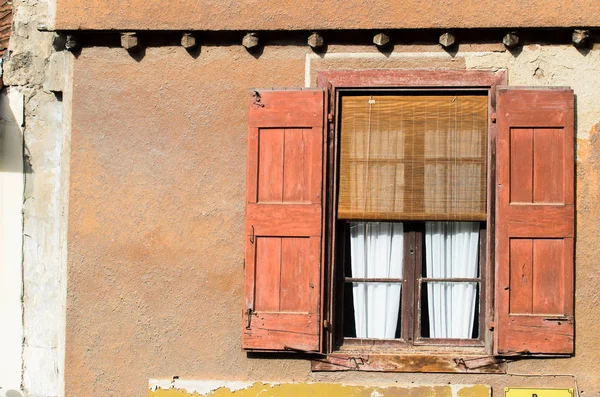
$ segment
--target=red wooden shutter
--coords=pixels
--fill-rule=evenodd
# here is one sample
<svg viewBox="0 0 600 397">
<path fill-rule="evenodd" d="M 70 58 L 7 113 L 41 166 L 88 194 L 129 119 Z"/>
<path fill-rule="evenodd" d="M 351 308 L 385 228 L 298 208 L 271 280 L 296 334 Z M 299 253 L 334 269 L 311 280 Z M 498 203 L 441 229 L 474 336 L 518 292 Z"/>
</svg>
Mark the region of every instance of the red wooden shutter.
<svg viewBox="0 0 600 397">
<path fill-rule="evenodd" d="M 497 192 L 496 215 L 496 353 L 573 354 L 574 248 L 574 96 L 572 90 L 565 88 L 531 89 L 526 88 L 498 88 Z"/>
<path fill-rule="evenodd" d="M 251 350 L 287 350 L 320 351 L 320 337 L 321 246 L 322 226 L 323 132 L 324 91 L 320 90 L 297 90 L 275 91 L 260 90 L 250 92 L 249 119 L 245 260 L 245 304 L 243 316 L 243 348 Z"/>
</svg>

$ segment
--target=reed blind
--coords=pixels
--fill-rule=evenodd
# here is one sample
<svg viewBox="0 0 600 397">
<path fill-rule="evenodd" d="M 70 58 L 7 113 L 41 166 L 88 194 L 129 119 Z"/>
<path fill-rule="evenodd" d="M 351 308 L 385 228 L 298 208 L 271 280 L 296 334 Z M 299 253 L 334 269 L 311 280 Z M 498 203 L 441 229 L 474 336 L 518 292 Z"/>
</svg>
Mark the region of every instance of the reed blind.
<svg viewBox="0 0 600 397">
<path fill-rule="evenodd" d="M 488 110 L 487 96 L 454 94 L 447 95 L 396 95 L 342 96 L 342 107 L 338 215 L 339 219 L 482 221 L 486 219 L 487 120 Z"/>
</svg>

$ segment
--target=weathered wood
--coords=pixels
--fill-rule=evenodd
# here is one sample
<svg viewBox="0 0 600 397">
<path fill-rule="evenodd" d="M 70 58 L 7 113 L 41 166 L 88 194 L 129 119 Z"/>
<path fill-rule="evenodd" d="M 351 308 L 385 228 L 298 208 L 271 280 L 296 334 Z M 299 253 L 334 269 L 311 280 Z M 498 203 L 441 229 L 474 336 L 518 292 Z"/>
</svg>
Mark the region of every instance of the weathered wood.
<svg viewBox="0 0 600 397">
<path fill-rule="evenodd" d="M 322 195 L 323 166 L 322 161 L 324 92 L 320 90 L 298 90 L 280 91 L 252 90 L 249 97 L 249 120 L 245 257 L 245 299 L 242 344 L 245 349 L 271 351 L 319 351 L 321 344 L 320 322 L 321 294 Z"/>
<path fill-rule="evenodd" d="M 516 47 L 519 43 L 519 38 L 516 32 L 511 32 L 509 33 L 508 33 L 504 36 L 502 41 L 506 48 L 508 49 L 512 49 Z"/>
<path fill-rule="evenodd" d="M 366 354 L 357 352 L 355 353 L 336 353 L 323 358 L 313 359 L 312 364 L 312 371 L 345 371 L 354 370 L 378 372 L 416 372 L 439 373 L 506 373 L 505 364 L 500 360 L 487 356 L 439 354 L 424 354 L 420 355 L 412 354 Z"/>
<path fill-rule="evenodd" d="M 333 88 L 358 87 L 420 87 L 424 88 L 435 87 L 495 87 L 498 82 L 506 78 L 506 71 L 500 71 L 494 72 L 475 70 L 392 70 L 363 70 L 321 71 L 318 76 L 318 87 L 326 87 L 329 83 Z"/>
<path fill-rule="evenodd" d="M 444 32 L 446 33 L 441 34 L 439 38 L 439 43 L 445 48 L 452 47 L 455 43 L 455 37 L 452 33 L 448 32 Z"/>
<path fill-rule="evenodd" d="M 496 329 L 497 341 L 495 352 L 499 354 L 515 353 L 532 354 L 571 354 L 573 350 L 573 295 L 574 179 L 574 98 L 571 89 L 523 89 L 503 88 L 498 91 L 497 190 L 496 215 Z"/>
<path fill-rule="evenodd" d="M 250 50 L 256 48 L 259 44 L 259 39 L 257 34 L 255 33 L 248 33 L 243 37 L 242 44 L 246 49 Z"/>
<path fill-rule="evenodd" d="M 590 31 L 589 30 L 581 29 L 576 29 L 573 31 L 572 38 L 572 42 L 574 46 L 579 48 L 584 47 L 588 44 L 590 35 Z"/>
<path fill-rule="evenodd" d="M 140 45 L 138 36 L 136 32 L 123 32 L 125 33 L 121 33 L 121 46 L 127 50 L 128 51 L 135 51 L 139 49 L 140 49 Z"/>
<path fill-rule="evenodd" d="M 196 37 L 191 33 L 183 33 L 182 36 L 181 41 L 181 45 L 186 49 L 191 49 L 196 47 L 197 45 Z"/>
<path fill-rule="evenodd" d="M 331 93 L 331 103 L 335 103 L 339 95 L 339 88 L 373 87 L 410 88 L 418 87 L 426 89 L 476 87 L 486 90 L 490 93 L 490 115 L 495 108 L 495 97 L 497 86 L 507 84 L 507 72 L 502 70 L 494 72 L 471 70 L 467 71 L 441 70 L 345 70 L 318 72 L 317 86 L 329 89 Z M 483 233 L 482 237 L 487 243 L 481 245 L 483 259 L 485 255 L 485 263 L 481 263 L 482 277 L 485 281 L 485 289 L 482 285 L 481 296 L 486 298 L 482 303 L 480 322 L 481 336 L 493 320 L 493 310 L 492 305 L 494 294 L 494 271 L 485 266 L 493 266 L 494 258 L 492 233 Z M 344 258 L 344 245 L 335 243 L 343 241 L 343 231 L 335 221 L 334 205 L 327 205 L 329 235 L 333 235 L 336 240 L 332 239 L 327 243 L 328 259 L 335 264 L 328 269 L 329 290 L 343 291 L 344 278 L 336 276 L 334 268 L 342 265 L 338 258 Z M 488 214 L 487 225 L 494 230 L 494 217 L 495 188 L 495 163 L 493 155 L 497 125 L 490 124 L 490 143 L 488 147 L 488 174 L 489 186 L 487 190 L 488 204 Z M 333 307 L 343 307 L 343 293 L 334 294 L 328 293 L 329 297 L 326 318 L 332 319 L 332 331 L 329 335 L 327 351 L 331 351 L 343 333 L 342 311 L 335 311 Z M 327 153 L 329 157 L 328 165 L 337 176 L 337 159 L 339 136 L 339 118 L 335 118 L 336 124 L 331 126 L 332 130 Z M 402 304 L 412 305 L 414 301 L 414 283 L 406 283 L 402 289 Z M 492 353 L 493 336 L 491 331 L 485 331 L 485 343 L 479 341 L 471 342 L 471 348 L 476 344 L 485 352 Z M 403 320 L 402 335 L 413 335 L 414 309 Z M 337 191 L 332 177 L 329 181 L 327 203 L 337 202 Z M 397 350 L 401 344 L 397 340 L 377 341 L 387 345 L 391 341 Z M 413 256 L 417 263 L 422 263 L 420 248 Z M 406 280 L 415 280 L 414 274 L 406 276 Z M 368 345 L 365 340 L 356 341 L 363 346 Z M 406 372 L 419 372 L 418 366 Z M 336 115 L 340 110 L 329 109 Z M 414 270 L 414 266 L 407 263 L 407 267 Z M 404 237 L 409 240 L 413 232 Z M 345 346 L 353 341 L 346 339 Z M 409 249 L 409 244 L 405 244 L 405 250 Z"/>
<path fill-rule="evenodd" d="M 317 49 L 323 47 L 325 43 L 323 38 L 320 34 L 315 32 L 310 35 L 307 40 L 308 45 L 312 48 Z"/>
<path fill-rule="evenodd" d="M 390 42 L 390 38 L 387 34 L 383 33 L 379 33 L 374 36 L 373 41 L 374 44 L 379 47 L 383 47 L 387 46 Z"/>
</svg>

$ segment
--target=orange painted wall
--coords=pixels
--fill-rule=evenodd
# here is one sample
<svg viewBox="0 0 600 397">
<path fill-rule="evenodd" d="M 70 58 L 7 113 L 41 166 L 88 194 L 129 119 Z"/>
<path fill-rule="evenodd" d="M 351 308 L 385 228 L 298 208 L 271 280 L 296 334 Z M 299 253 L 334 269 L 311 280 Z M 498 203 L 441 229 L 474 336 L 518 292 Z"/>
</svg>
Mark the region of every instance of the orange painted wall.
<svg viewBox="0 0 600 397">
<path fill-rule="evenodd" d="M 71 156 L 71 182 L 69 203 L 66 396 L 145 396 L 150 378 L 217 379 L 256 381 L 355 383 L 370 385 L 389 384 L 490 384 L 500 396 L 504 386 L 573 387 L 573 378 L 566 376 L 540 378 L 473 374 L 445 374 L 311 373 L 309 362 L 289 355 L 266 358 L 248 357 L 241 349 L 241 316 L 243 297 L 243 257 L 247 131 L 247 99 L 249 87 L 304 87 L 307 46 L 267 46 L 259 57 L 251 55 L 242 46 L 205 46 L 196 58 L 180 47 L 147 47 L 144 58 L 133 59 L 123 48 L 84 48 L 75 61 Z M 594 99 L 600 87 L 600 54 L 596 49 L 584 56 L 572 48 L 525 47 L 520 55 L 500 52 L 497 46 L 460 48 L 476 53 L 451 57 L 436 46 L 396 48 L 396 52 L 411 51 L 406 57 L 386 57 L 370 47 L 331 46 L 328 53 L 371 53 L 363 58 L 313 58 L 311 69 L 313 83 L 319 70 L 334 68 L 491 68 L 508 66 L 509 80 L 518 85 L 571 85 L 588 76 L 577 89 L 580 126 L 586 119 L 600 124 L 600 107 Z M 577 375 L 580 387 L 592 396 L 600 392 L 600 353 L 597 347 L 597 327 L 600 314 L 600 275 L 598 271 L 600 200 L 600 131 L 588 129 L 580 134 L 578 171 L 576 290 L 576 356 L 570 359 L 528 360 L 508 365 L 511 373 Z"/>
<path fill-rule="evenodd" d="M 333 1 L 311 0 L 302 1 L 276 0 L 225 1 L 221 0 L 191 0 L 167 2 L 162 0 L 88 0 L 84 2 L 77 0 L 56 0 L 55 29 L 84 29 L 177 30 L 263 30 L 360 29 L 460 28 L 499 27 L 545 27 L 600 26 L 600 3 L 596 0 L 504 0 L 456 0 L 438 1 L 404 0 L 400 1 L 378 0 L 357 0 Z"/>
</svg>

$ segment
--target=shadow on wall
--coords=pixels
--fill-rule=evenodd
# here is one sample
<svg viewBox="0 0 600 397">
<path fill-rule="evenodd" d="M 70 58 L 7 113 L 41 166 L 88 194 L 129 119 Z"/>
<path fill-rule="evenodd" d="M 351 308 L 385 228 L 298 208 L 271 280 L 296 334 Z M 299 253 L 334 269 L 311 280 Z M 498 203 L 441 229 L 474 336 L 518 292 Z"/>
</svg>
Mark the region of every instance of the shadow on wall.
<svg viewBox="0 0 600 397">
<path fill-rule="evenodd" d="M 4 88 L 0 91 L 0 172 L 7 173 L 32 173 L 32 169 L 29 163 L 28 149 L 24 145 L 23 127 L 24 125 L 24 100 L 21 92 L 13 88 L 10 89 Z"/>
<path fill-rule="evenodd" d="M 4 397 L 24 397 L 24 396 L 20 391 L 14 390 L 7 390 Z"/>
</svg>

